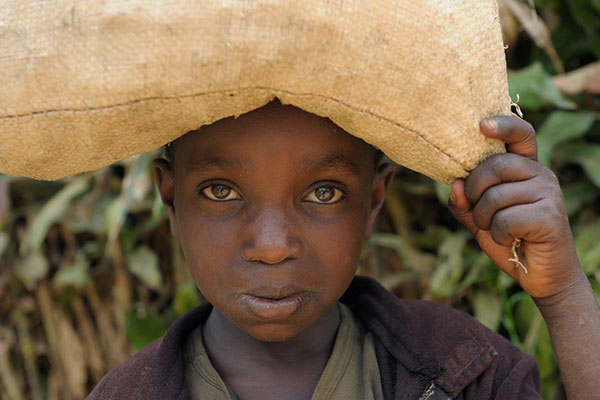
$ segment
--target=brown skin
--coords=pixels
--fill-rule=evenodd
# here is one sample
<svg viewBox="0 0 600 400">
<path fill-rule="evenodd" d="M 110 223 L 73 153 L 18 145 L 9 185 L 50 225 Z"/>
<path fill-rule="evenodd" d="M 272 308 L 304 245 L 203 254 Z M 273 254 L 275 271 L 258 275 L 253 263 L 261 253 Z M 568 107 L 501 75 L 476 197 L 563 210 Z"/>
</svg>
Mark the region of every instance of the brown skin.
<svg viewBox="0 0 600 400">
<path fill-rule="evenodd" d="M 374 220 L 382 205 L 387 187 L 394 174 L 394 166 L 387 164 L 375 170 L 373 149 L 362 141 L 346 133 L 328 120 L 289 106 L 272 103 L 236 119 L 228 118 L 181 138 L 174 143 L 174 165 L 158 159 L 154 164 L 155 177 L 170 220 L 173 233 L 178 236 L 191 272 L 200 290 L 214 307 L 203 331 L 206 346 L 214 366 L 234 392 L 243 394 L 243 399 L 309 399 L 329 357 L 339 322 L 339 316 L 335 304 L 348 287 L 355 273 L 363 241 L 371 235 Z M 244 294 L 276 298 L 289 292 L 300 293 L 299 306 L 293 312 L 273 317 L 257 314 Z M 225 198 L 220 201 L 215 199 L 213 190 Z M 318 188 L 325 188 L 320 198 Z"/>
<path fill-rule="evenodd" d="M 597 379 L 600 374 L 600 311 L 591 287 L 578 261 L 558 180 L 551 171 L 537 162 L 537 144 L 533 127 L 519 118 L 503 116 L 481 121 L 482 134 L 507 142 L 508 153 L 491 157 L 476 167 L 466 180 L 456 180 L 452 186 L 450 207 L 454 214 L 472 233 L 481 247 L 498 267 L 518 281 L 526 292 L 533 297 L 548 326 L 567 395 L 570 400 L 598 399 Z M 528 270 L 528 273 L 509 260 L 512 256 L 512 243 L 516 237 L 523 240 L 518 256 Z"/>
<path fill-rule="evenodd" d="M 382 205 L 394 169 L 390 164 L 373 171 L 372 149 L 324 119 L 291 107 L 272 104 L 237 119 L 226 119 L 176 141 L 174 166 L 160 159 L 153 164 L 156 180 L 169 216 L 173 233 L 179 236 L 187 260 L 198 287 L 215 307 L 204 328 L 205 343 L 212 362 L 226 383 L 245 399 L 309 399 L 330 355 L 339 319 L 334 305 L 352 280 L 363 240 L 371 235 L 374 220 Z M 578 263 L 557 177 L 536 161 L 537 147 L 533 127 L 518 118 L 496 117 L 496 128 L 484 121 L 481 126 L 483 134 L 508 142 L 508 154 L 494 156 L 480 164 L 466 180 L 458 180 L 452 185 L 451 208 L 456 217 L 470 229 L 484 251 L 504 271 L 517 280 L 534 299 L 548 325 L 569 400 L 593 399 L 600 362 L 600 313 L 590 286 Z M 291 314 L 273 319 L 257 316 L 242 295 L 246 292 L 275 294 L 284 285 L 302 293 L 300 304 Z M 315 188 L 336 186 L 346 193 L 331 204 L 316 203 Z M 524 239 L 519 256 L 529 270 L 527 275 L 510 260 L 513 238 Z M 207 198 L 212 192 L 208 184 L 228 185 L 233 191 L 215 190 L 230 201 L 221 202 Z M 345 168 L 339 160 L 349 161 L 355 168 Z"/>
</svg>

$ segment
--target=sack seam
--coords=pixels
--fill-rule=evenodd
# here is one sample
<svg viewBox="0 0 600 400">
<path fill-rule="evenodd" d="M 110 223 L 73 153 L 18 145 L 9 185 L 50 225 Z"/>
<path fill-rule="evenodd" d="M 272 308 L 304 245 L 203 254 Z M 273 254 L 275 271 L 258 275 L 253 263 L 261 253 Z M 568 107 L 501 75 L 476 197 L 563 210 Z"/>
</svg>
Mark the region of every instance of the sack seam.
<svg viewBox="0 0 600 400">
<path fill-rule="evenodd" d="M 0 117 L 0 122 L 5 120 L 33 118 L 50 114 L 72 113 L 77 114 L 82 113 L 108 111 L 114 109 L 123 108 L 138 104 L 157 102 L 168 100 L 169 101 L 181 99 L 191 99 L 213 94 L 224 94 L 228 93 L 232 95 L 237 92 L 245 91 L 254 89 L 266 91 L 274 94 L 279 93 L 295 96 L 308 96 L 321 98 L 338 104 L 355 112 L 368 115 L 396 126 L 412 134 L 430 147 L 456 164 L 464 171 L 468 172 L 456 159 L 443 151 L 425 138 L 416 131 L 387 118 L 381 116 L 367 110 L 359 109 L 332 97 L 328 96 L 311 93 L 298 93 L 290 91 L 259 86 L 255 86 L 228 90 L 209 91 L 193 94 L 177 96 L 148 97 L 110 105 L 98 107 L 76 108 L 55 109 L 35 111 L 24 114 L 6 115 Z"/>
</svg>

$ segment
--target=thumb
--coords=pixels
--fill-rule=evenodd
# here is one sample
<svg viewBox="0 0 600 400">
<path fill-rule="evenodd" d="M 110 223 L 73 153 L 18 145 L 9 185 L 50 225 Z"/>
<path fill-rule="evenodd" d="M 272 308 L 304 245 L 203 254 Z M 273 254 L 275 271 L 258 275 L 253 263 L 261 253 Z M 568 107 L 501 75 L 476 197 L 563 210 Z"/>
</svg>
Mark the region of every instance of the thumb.
<svg viewBox="0 0 600 400">
<path fill-rule="evenodd" d="M 473 236 L 477 237 L 479 229 L 475 224 L 473 220 L 473 211 L 472 213 L 473 206 L 467 198 L 465 194 L 465 181 L 462 179 L 457 179 L 452 183 L 449 202 L 449 207 L 454 216 L 470 231 Z"/>
</svg>

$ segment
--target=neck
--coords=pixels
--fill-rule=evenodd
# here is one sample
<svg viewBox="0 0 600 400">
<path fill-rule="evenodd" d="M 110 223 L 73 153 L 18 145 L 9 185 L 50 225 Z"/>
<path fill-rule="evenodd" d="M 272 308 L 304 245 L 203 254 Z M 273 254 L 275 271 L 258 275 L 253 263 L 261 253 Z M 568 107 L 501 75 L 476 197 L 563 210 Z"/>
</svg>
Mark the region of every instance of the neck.
<svg viewBox="0 0 600 400">
<path fill-rule="evenodd" d="M 204 343 L 211 358 L 219 358 L 219 354 L 225 354 L 239 360 L 251 360 L 256 363 L 263 362 L 283 362 L 288 363 L 296 361 L 302 361 L 312 357 L 325 354 L 328 359 L 332 348 L 340 321 L 339 313 L 336 303 L 312 325 L 291 339 L 281 342 L 263 342 L 253 337 L 233 324 L 220 312 L 214 307 L 204 327 L 203 332 Z"/>
</svg>

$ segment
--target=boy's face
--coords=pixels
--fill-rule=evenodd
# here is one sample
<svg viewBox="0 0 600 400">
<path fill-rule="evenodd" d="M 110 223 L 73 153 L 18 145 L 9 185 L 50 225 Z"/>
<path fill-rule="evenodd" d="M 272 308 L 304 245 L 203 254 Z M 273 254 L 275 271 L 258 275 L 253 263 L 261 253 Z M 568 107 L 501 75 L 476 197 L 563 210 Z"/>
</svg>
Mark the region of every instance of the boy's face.
<svg viewBox="0 0 600 400">
<path fill-rule="evenodd" d="M 373 149 L 362 141 L 346 133 L 328 120 L 292 107 L 273 103 L 235 119 L 229 118 L 182 137 L 173 144 L 173 166 L 162 160 L 155 160 L 154 169 L 157 183 L 170 218 L 172 230 L 179 238 L 192 274 L 200 290 L 214 307 L 245 332 L 262 341 L 284 341 L 293 337 L 311 325 L 335 304 L 348 287 L 354 275 L 363 240 L 369 236 L 374 219 L 382 204 L 386 189 L 395 169 L 388 164 L 375 170 Z"/>
</svg>

